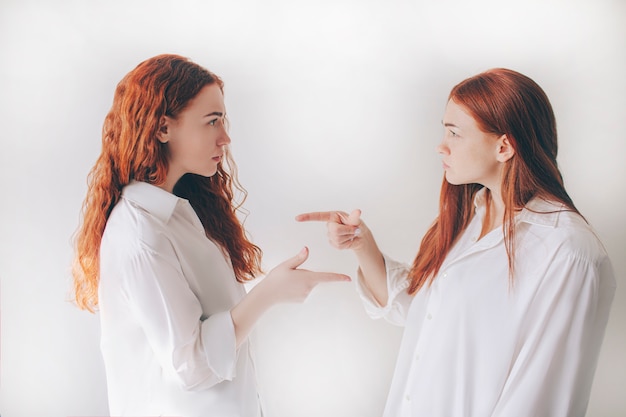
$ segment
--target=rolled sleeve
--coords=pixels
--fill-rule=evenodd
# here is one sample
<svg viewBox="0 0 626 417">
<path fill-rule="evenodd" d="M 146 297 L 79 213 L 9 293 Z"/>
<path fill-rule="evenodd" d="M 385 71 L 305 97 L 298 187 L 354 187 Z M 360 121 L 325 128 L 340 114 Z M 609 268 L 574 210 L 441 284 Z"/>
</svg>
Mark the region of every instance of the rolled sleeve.
<svg viewBox="0 0 626 417">
<path fill-rule="evenodd" d="M 237 355 L 235 330 L 230 311 L 225 311 L 213 315 L 202 322 L 202 336 L 204 351 L 209 365 L 212 370 L 214 375 L 220 376 L 221 380 L 232 380 L 236 374 L 236 359 Z"/>
<path fill-rule="evenodd" d="M 135 255 L 127 270 L 127 275 L 123 281 L 124 289 L 133 317 L 137 322 L 161 366 L 165 375 L 170 375 L 184 390 L 196 390 L 209 388 L 222 381 L 234 379 L 237 354 L 234 327 L 229 311 L 214 313 L 203 321 L 201 304 L 185 279 L 179 266 L 174 263 L 164 253 L 147 249 Z"/>
<path fill-rule="evenodd" d="M 408 309 L 413 298 L 406 291 L 409 285 L 407 278 L 410 269 L 408 265 L 394 260 L 383 254 L 385 264 L 388 296 L 387 302 L 385 306 L 380 305 L 364 282 L 361 269 L 357 271 L 356 289 L 364 305 L 365 310 L 370 317 L 374 319 L 384 318 L 391 323 L 402 327 L 405 323 Z"/>
</svg>

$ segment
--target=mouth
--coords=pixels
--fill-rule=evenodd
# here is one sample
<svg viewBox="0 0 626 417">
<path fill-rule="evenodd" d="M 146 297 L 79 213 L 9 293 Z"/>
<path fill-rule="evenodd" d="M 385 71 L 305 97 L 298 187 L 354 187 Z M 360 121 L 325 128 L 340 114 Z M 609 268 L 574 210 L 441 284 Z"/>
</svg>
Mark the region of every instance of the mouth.
<svg viewBox="0 0 626 417">
<path fill-rule="evenodd" d="M 211 159 L 215 161 L 217 162 L 220 162 L 222 160 L 223 156 L 221 154 L 220 156 L 216 156 Z"/>
<path fill-rule="evenodd" d="M 445 162 L 442 162 L 442 166 L 444 170 L 446 170 L 449 168 L 449 164 L 448 166 Z"/>
</svg>

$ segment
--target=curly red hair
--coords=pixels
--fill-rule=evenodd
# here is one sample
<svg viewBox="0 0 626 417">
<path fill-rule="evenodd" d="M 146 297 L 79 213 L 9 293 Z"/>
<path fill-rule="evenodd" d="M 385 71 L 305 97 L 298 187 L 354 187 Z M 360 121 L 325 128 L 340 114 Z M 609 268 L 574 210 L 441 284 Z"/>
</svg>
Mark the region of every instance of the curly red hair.
<svg viewBox="0 0 626 417">
<path fill-rule="evenodd" d="M 223 92 L 223 82 L 218 76 L 186 58 L 176 55 L 159 55 L 141 63 L 121 80 L 115 91 L 112 107 L 105 119 L 102 132 L 102 151 L 88 177 L 88 191 L 82 207 L 82 221 L 75 235 L 75 257 L 72 270 L 75 301 L 80 308 L 93 312 L 98 304 L 99 262 L 100 243 L 109 215 L 120 197 L 122 188 L 133 180 L 159 185 L 164 183 L 168 168 L 168 147 L 157 139 L 157 133 L 164 115 L 175 119 L 204 86 L 216 83 Z M 228 252 L 238 281 L 243 282 L 254 278 L 261 270 L 261 249 L 249 241 L 237 214 L 247 194 L 238 181 L 236 166 L 227 147 L 224 162 L 218 166 L 217 173 L 211 177 L 188 174 L 183 176 L 174 188 L 174 194 L 188 200 L 200 218 L 207 234 Z M 235 191 L 240 193 L 239 203 L 235 201 Z"/>
</svg>

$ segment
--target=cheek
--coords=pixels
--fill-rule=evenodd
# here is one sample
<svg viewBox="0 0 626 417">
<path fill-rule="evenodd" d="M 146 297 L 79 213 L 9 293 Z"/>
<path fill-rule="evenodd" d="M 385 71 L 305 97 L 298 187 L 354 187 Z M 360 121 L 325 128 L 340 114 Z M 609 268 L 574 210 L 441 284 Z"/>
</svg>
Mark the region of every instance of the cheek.
<svg viewBox="0 0 626 417">
<path fill-rule="evenodd" d="M 210 142 L 210 135 L 204 130 L 195 130 L 189 134 L 190 143 L 193 143 L 193 147 L 196 149 L 206 149 Z"/>
</svg>

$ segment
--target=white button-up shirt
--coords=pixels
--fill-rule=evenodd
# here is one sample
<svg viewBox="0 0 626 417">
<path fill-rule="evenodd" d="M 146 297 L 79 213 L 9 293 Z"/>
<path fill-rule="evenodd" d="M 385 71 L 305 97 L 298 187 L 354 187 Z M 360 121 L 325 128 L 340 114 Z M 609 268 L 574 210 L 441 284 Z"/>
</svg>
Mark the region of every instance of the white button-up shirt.
<svg viewBox="0 0 626 417">
<path fill-rule="evenodd" d="M 406 293 L 408 266 L 385 257 L 389 297 L 387 306 L 380 307 L 359 278 L 357 288 L 371 317 L 383 317 L 396 324 L 406 326 L 384 414 L 385 417 L 423 416 L 434 417 L 581 417 L 585 414 L 598 356 L 616 286 L 611 264 L 602 245 L 588 224 L 577 214 L 563 210 L 562 206 L 535 198 L 516 217 L 517 226 L 514 280 L 510 285 L 508 265 L 501 228 L 495 229 L 479 240 L 485 209 L 483 189 L 476 196 L 476 214 L 446 258 L 432 285 L 423 287 L 413 298 Z"/>
<path fill-rule="evenodd" d="M 99 297 L 101 328 L 101 346 L 107 377 L 110 413 L 115 416 L 246 417 L 261 416 L 253 364 L 249 344 L 245 342 L 237 349 L 230 309 L 244 297 L 245 289 L 236 279 L 228 256 L 205 233 L 201 223 L 188 201 L 147 183 L 133 182 L 123 189 L 122 197 L 114 208 L 107 222 L 100 250 L 100 274 Z"/>
</svg>

